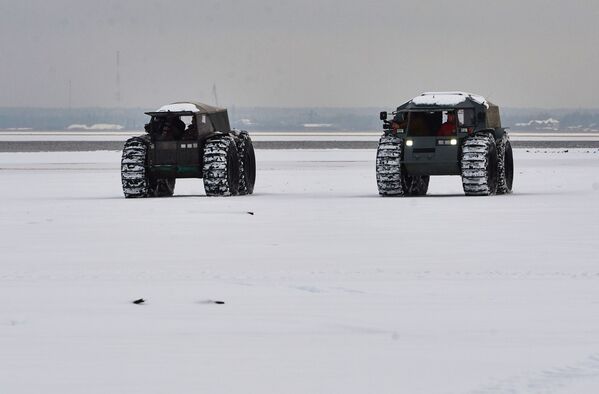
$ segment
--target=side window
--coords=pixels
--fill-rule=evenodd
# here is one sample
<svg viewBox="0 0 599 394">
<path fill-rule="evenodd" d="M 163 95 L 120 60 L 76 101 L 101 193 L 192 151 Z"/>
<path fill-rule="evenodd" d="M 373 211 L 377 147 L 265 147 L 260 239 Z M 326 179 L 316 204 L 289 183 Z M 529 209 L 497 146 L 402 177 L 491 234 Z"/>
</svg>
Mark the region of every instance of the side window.
<svg viewBox="0 0 599 394">
<path fill-rule="evenodd" d="M 448 114 L 451 112 L 456 113 L 453 111 L 442 111 L 442 122 L 440 123 L 444 123 L 448 121 Z M 458 116 L 459 118 L 459 114 L 458 112 Z"/>
<path fill-rule="evenodd" d="M 448 117 L 447 115 L 447 111 L 443 111 L 442 114 L 442 118 L 441 122 L 443 123 L 447 122 Z"/>
<path fill-rule="evenodd" d="M 474 126 L 475 122 L 474 117 L 474 110 L 470 109 L 462 109 L 458 110 L 458 120 L 460 125 L 467 126 Z"/>
<path fill-rule="evenodd" d="M 212 123 L 211 122 L 207 114 L 199 114 L 197 116 L 196 114 L 198 125 L 198 131 L 201 133 L 208 133 L 213 131 Z"/>
<path fill-rule="evenodd" d="M 189 127 L 190 123 L 191 125 L 192 116 L 181 116 L 181 119 L 184 123 L 186 127 Z"/>
</svg>

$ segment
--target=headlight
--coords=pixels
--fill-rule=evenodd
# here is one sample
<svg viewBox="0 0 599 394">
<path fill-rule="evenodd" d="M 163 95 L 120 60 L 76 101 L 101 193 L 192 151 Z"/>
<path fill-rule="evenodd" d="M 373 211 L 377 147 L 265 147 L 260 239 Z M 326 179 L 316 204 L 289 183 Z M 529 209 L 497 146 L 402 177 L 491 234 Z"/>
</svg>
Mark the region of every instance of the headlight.
<svg viewBox="0 0 599 394">
<path fill-rule="evenodd" d="M 450 145 L 457 145 L 457 139 L 453 138 L 450 140 Z"/>
<path fill-rule="evenodd" d="M 413 146 L 413 140 L 406 140 L 406 146 Z"/>
</svg>

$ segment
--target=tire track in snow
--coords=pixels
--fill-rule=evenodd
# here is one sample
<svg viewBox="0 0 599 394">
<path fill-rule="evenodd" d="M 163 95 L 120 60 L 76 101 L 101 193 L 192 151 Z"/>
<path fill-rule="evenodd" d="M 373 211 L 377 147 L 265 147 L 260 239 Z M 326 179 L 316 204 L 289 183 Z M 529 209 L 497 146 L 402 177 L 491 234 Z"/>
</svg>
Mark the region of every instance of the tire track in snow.
<svg viewBox="0 0 599 394">
<path fill-rule="evenodd" d="M 594 353 L 585 359 L 575 364 L 541 370 L 540 372 L 531 374 L 514 376 L 480 388 L 470 392 L 473 394 L 520 393 L 542 393 L 569 392 L 567 386 L 582 381 L 596 380 L 599 384 L 599 353 Z"/>
</svg>

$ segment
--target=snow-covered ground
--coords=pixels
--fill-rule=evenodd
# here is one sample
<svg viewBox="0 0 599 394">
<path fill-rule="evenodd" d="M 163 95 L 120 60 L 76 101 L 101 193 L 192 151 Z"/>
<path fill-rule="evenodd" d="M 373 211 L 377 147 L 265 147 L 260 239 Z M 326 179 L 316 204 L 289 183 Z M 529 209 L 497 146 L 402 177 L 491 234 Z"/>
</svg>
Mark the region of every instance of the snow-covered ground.
<svg viewBox="0 0 599 394">
<path fill-rule="evenodd" d="M 201 180 L 177 181 L 177 198 L 125 200 L 120 190 L 119 152 L 0 153 L 0 393 L 297 393 L 594 393 L 599 392 L 599 150 L 515 150 L 515 193 L 509 196 L 463 197 L 459 177 L 432 177 L 429 196 L 421 198 L 379 198 L 376 192 L 373 150 L 256 151 L 259 169 L 255 196 L 228 198 L 204 198 Z M 131 301 L 144 297 L 146 304 L 134 305 Z M 224 300 L 224 306 L 209 301 Z"/>
</svg>

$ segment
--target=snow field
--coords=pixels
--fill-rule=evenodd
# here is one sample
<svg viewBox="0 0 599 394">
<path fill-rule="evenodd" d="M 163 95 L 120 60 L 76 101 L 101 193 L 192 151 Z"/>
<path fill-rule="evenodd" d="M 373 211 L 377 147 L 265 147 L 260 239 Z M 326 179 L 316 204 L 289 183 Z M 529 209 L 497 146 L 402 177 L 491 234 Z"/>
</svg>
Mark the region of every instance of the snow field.
<svg viewBox="0 0 599 394">
<path fill-rule="evenodd" d="M 201 180 L 177 180 L 176 197 L 159 199 L 123 199 L 120 183 L 119 152 L 0 153 L 0 329 L 0 393 L 163 393 L 167 392 L 412 393 L 596 392 L 599 385 L 599 241 L 599 151 L 595 150 L 515 150 L 515 193 L 507 196 L 464 197 L 459 177 L 432 177 L 427 198 L 379 198 L 376 189 L 373 150 L 257 150 L 257 183 L 253 197 L 205 198 Z M 148 301 L 141 306 L 130 303 L 141 296 Z M 222 299 L 224 306 L 208 302 Z"/>
</svg>

